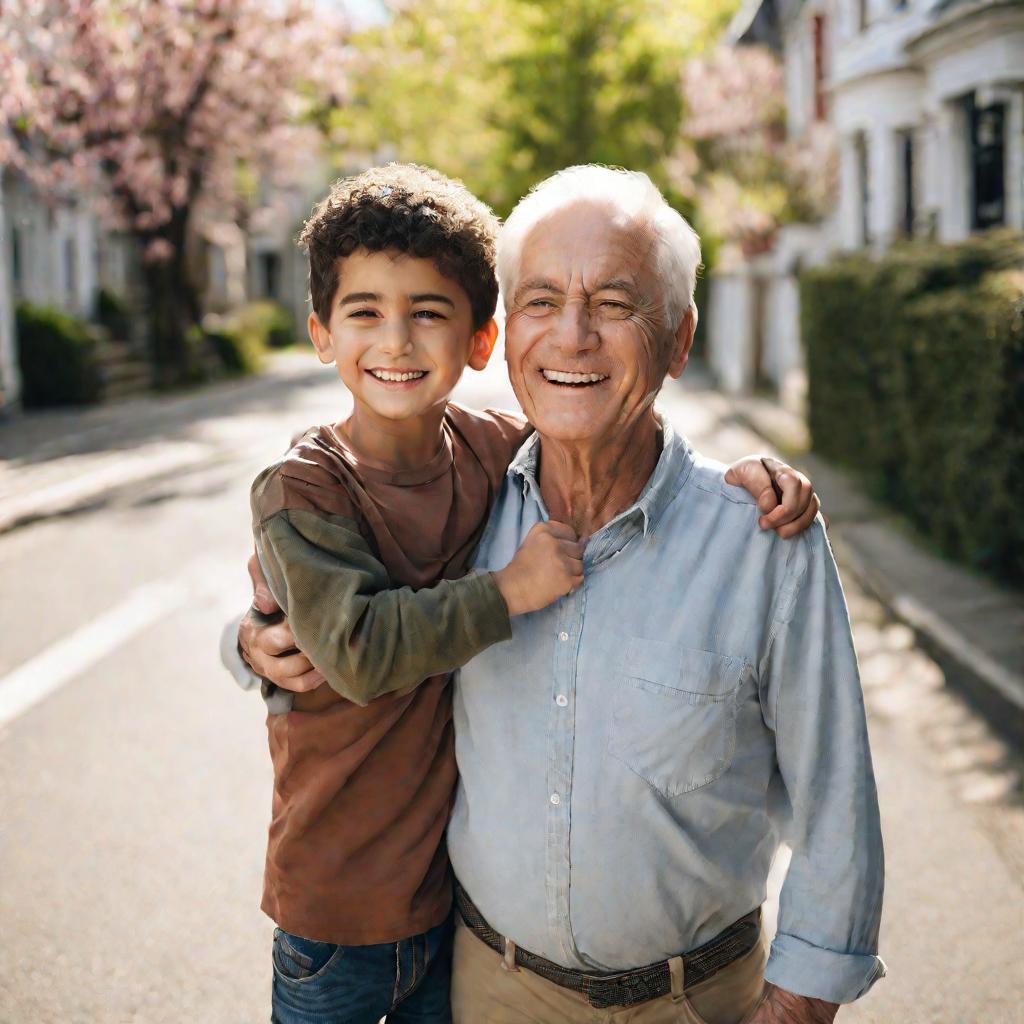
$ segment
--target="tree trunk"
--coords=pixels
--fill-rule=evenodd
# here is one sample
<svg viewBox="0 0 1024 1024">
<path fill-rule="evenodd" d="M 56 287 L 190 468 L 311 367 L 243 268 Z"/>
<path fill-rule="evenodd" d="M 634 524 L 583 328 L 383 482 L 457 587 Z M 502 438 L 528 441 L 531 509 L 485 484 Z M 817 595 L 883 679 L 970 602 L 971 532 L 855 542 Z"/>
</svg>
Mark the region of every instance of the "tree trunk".
<svg viewBox="0 0 1024 1024">
<path fill-rule="evenodd" d="M 156 234 L 143 239 L 144 245 L 157 240 L 165 242 L 171 248 L 167 259 L 146 262 L 143 268 L 147 299 L 150 347 L 155 385 L 160 388 L 176 387 L 189 382 L 194 372 L 187 337 L 189 328 L 199 321 L 198 298 L 187 274 L 185 245 L 188 211 L 176 211 L 171 220 Z"/>
</svg>

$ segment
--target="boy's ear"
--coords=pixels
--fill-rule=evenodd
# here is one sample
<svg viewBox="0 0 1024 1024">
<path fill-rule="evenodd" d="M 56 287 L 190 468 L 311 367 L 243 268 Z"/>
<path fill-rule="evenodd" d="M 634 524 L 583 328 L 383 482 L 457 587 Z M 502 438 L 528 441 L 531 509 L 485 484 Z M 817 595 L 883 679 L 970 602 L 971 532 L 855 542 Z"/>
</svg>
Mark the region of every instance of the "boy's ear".
<svg viewBox="0 0 1024 1024">
<path fill-rule="evenodd" d="M 321 362 L 326 364 L 334 362 L 333 343 L 329 332 L 315 312 L 311 312 L 307 322 L 307 327 L 310 339 L 316 351 Z"/>
<path fill-rule="evenodd" d="M 473 370 L 483 370 L 487 365 L 495 347 L 498 334 L 498 327 L 496 321 L 492 318 L 474 333 L 468 364 Z"/>
</svg>

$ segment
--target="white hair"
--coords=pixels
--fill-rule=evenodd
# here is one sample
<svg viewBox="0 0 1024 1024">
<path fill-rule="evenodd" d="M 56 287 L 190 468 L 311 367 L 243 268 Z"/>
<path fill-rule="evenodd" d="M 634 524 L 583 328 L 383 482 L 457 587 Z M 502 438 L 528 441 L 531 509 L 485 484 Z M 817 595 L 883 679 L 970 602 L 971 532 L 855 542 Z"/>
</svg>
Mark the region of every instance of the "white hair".
<svg viewBox="0 0 1024 1024">
<path fill-rule="evenodd" d="M 514 284 L 520 268 L 522 247 L 533 228 L 545 218 L 579 201 L 605 203 L 634 221 L 651 225 L 657 245 L 657 272 L 663 286 L 663 296 L 669 329 L 676 330 L 690 307 L 696 312 L 693 299 L 697 273 L 701 260 L 699 237 L 688 222 L 670 206 L 648 176 L 643 173 L 590 164 L 563 169 L 534 186 L 512 211 L 499 234 L 497 250 L 497 271 L 506 306 L 515 292 Z"/>
</svg>

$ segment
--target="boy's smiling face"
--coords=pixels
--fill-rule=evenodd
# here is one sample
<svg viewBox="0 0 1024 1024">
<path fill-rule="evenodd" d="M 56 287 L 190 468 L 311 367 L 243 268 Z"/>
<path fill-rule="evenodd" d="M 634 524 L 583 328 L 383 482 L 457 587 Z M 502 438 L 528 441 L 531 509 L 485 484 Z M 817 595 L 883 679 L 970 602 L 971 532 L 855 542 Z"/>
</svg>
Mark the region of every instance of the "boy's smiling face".
<svg viewBox="0 0 1024 1024">
<path fill-rule="evenodd" d="M 334 362 L 359 411 L 390 421 L 409 420 L 441 411 L 467 365 L 482 370 L 490 357 L 497 331 L 493 319 L 474 332 L 469 297 L 458 283 L 440 274 L 432 260 L 390 250 L 375 252 L 361 249 L 339 260 L 338 283 L 326 326 L 314 312 L 309 319 L 309 334 L 322 362 Z"/>
</svg>

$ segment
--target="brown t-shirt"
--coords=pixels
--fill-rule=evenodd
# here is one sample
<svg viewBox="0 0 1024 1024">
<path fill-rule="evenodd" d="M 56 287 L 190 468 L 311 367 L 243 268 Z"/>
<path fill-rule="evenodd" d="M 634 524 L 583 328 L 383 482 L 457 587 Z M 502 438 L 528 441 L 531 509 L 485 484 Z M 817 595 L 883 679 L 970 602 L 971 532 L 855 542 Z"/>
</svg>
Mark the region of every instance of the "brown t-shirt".
<svg viewBox="0 0 1024 1024">
<path fill-rule="evenodd" d="M 329 683 L 310 695 L 297 695 L 291 712 L 267 717 L 274 772 L 274 789 L 262 907 L 282 929 L 308 938 L 348 945 L 393 942 L 440 924 L 449 910 L 451 895 L 444 835 L 456 781 L 449 673 L 488 646 L 511 636 L 507 610 L 490 573 L 465 575 L 509 462 L 528 432 L 521 417 L 477 412 L 448 404 L 440 452 L 428 465 L 404 473 L 362 461 L 331 426 L 315 427 L 254 482 L 251 499 L 257 551 L 275 597 L 285 611 L 298 643 Z"/>
</svg>

